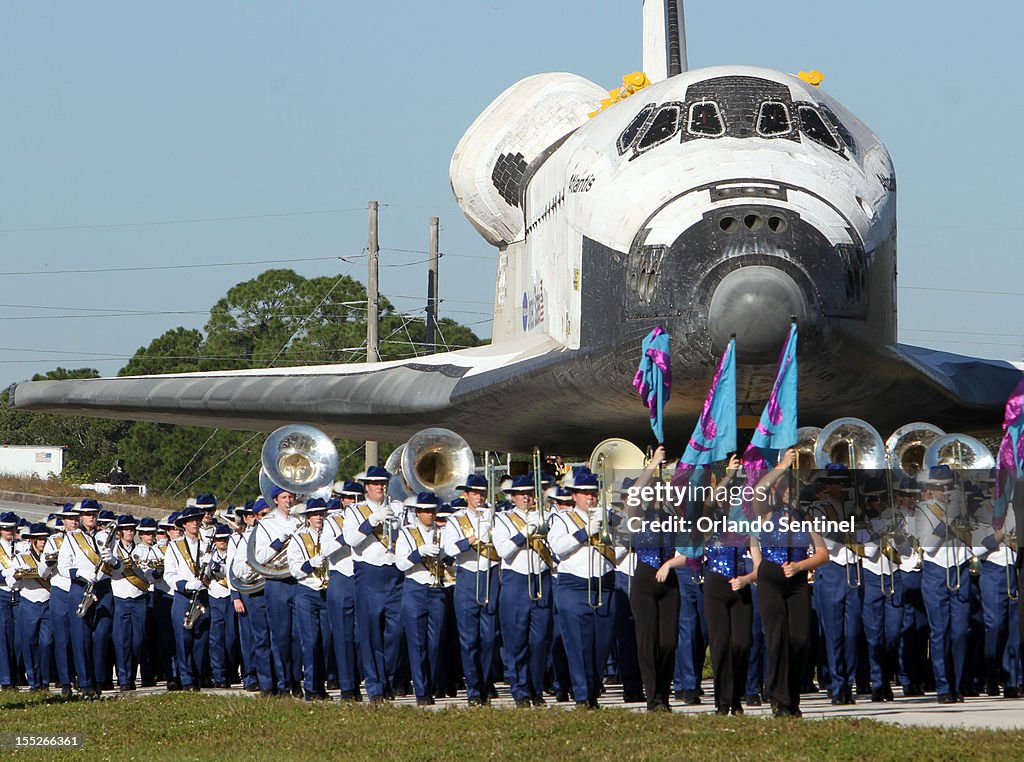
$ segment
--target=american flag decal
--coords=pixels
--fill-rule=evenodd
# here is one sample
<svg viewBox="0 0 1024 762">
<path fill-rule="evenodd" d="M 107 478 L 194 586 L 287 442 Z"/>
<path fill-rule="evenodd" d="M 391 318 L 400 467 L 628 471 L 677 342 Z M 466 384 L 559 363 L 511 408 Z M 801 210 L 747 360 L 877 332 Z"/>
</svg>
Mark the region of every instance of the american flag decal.
<svg viewBox="0 0 1024 762">
<path fill-rule="evenodd" d="M 35 463 L 52 463 L 52 453 L 48 452 L 38 452 L 38 450 L 35 454 Z"/>
</svg>

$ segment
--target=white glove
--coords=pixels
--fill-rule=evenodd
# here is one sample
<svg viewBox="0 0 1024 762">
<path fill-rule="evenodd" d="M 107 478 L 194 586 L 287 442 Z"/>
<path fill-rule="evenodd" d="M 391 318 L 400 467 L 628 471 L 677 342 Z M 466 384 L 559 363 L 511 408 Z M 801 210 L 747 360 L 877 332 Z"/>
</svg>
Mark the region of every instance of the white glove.
<svg viewBox="0 0 1024 762">
<path fill-rule="evenodd" d="M 588 535 L 595 535 L 599 533 L 601 529 L 602 524 L 600 516 L 590 516 L 588 523 Z"/>
<path fill-rule="evenodd" d="M 104 562 L 109 564 L 113 559 L 113 553 L 109 547 L 105 546 L 100 550 L 100 557 Z"/>
<path fill-rule="evenodd" d="M 438 544 L 432 542 L 422 545 L 419 549 L 420 557 L 436 557 L 440 551 Z"/>
<path fill-rule="evenodd" d="M 187 581 L 185 587 L 186 591 L 197 591 L 205 588 L 199 580 L 192 579 Z"/>
<path fill-rule="evenodd" d="M 370 517 L 370 523 L 374 526 L 378 526 L 387 520 L 391 515 L 390 510 L 386 507 L 380 507 L 373 512 Z"/>
<path fill-rule="evenodd" d="M 479 531 L 478 536 L 479 541 L 485 544 L 489 544 L 491 541 L 491 524 L 481 523 L 478 528 Z"/>
<path fill-rule="evenodd" d="M 14 567 L 9 569 L 5 569 L 2 573 L 5 582 L 9 587 L 14 585 L 15 579 L 14 575 L 15 571 Z"/>
<path fill-rule="evenodd" d="M 540 522 L 538 515 L 535 511 L 532 511 L 527 514 L 526 525 L 523 533 L 528 537 L 536 532 Z"/>
<path fill-rule="evenodd" d="M 309 559 L 310 565 L 314 568 L 318 568 L 324 566 L 325 557 L 321 554 L 317 554 Z"/>
</svg>

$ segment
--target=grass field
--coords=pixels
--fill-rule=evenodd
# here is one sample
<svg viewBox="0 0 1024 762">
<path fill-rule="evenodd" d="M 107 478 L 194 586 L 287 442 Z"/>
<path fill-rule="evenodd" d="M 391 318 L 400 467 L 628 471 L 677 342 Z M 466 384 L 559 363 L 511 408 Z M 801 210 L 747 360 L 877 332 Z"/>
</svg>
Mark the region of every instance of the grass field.
<svg viewBox="0 0 1024 762">
<path fill-rule="evenodd" d="M 432 712 L 406 707 L 302 703 L 289 699 L 167 694 L 92 702 L 67 702 L 25 693 L 3 694 L 0 700 L 0 734 L 84 733 L 84 749 L 79 752 L 44 750 L 17 753 L 17 757 L 70 760 L 82 754 L 92 760 L 264 760 L 310 762 L 339 759 L 388 759 L 417 760 L 458 759 L 545 760 L 678 759 L 695 756 L 702 759 L 815 760 L 902 760 L 1017 759 L 1024 748 L 1024 731 L 1007 732 L 902 728 L 866 720 L 778 720 L 647 714 L 611 709 L 588 712 L 550 708 L 545 710 L 454 709 Z M 0 755 L 15 759 L 5 748 Z"/>
</svg>

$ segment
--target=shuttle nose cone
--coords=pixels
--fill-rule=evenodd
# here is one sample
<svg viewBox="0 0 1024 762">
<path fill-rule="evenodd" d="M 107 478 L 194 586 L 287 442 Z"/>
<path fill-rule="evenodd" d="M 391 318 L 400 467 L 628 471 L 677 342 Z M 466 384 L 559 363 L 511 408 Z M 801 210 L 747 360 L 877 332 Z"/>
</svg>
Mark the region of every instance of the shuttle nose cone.
<svg viewBox="0 0 1024 762">
<path fill-rule="evenodd" d="M 709 304 L 708 327 L 715 348 L 720 351 L 728 342 L 731 334 L 736 334 L 738 353 L 774 356 L 781 350 L 794 315 L 802 322 L 807 318 L 807 306 L 801 290 L 789 275 L 774 267 L 753 265 L 739 268 L 725 276 L 715 289 Z"/>
</svg>

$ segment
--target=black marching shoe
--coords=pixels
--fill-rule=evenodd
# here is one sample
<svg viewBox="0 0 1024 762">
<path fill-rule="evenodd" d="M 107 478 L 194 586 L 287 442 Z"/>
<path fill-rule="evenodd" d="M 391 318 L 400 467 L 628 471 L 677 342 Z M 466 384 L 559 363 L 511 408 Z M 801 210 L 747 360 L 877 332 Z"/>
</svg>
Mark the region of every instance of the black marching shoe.
<svg viewBox="0 0 1024 762">
<path fill-rule="evenodd" d="M 721 706 L 715 709 L 715 714 L 719 716 L 729 716 L 730 711 L 728 707 Z"/>
<path fill-rule="evenodd" d="M 570 695 L 568 690 L 560 690 L 555 692 L 555 699 L 556 703 L 567 703 L 570 699 Z"/>
<path fill-rule="evenodd" d="M 1003 697 L 1007 699 L 1016 699 L 1020 698 L 1021 694 L 1019 689 L 1015 687 L 1007 686 L 1004 690 Z"/>
<path fill-rule="evenodd" d="M 645 703 L 647 700 L 645 693 L 641 691 L 638 693 L 629 692 L 631 693 L 624 693 L 622 699 L 624 703 Z"/>
<path fill-rule="evenodd" d="M 483 705 L 483 700 L 479 697 L 469 697 L 467 700 L 467 705 L 470 707 L 478 707 Z"/>
<path fill-rule="evenodd" d="M 760 693 L 755 693 L 753 694 L 749 694 L 745 696 L 745 702 L 748 707 L 762 706 L 762 698 Z"/>
<path fill-rule="evenodd" d="M 889 701 L 890 702 L 895 701 L 894 693 L 890 684 L 886 684 L 882 690 L 885 701 Z"/>
<path fill-rule="evenodd" d="M 62 685 L 61 688 L 61 695 L 60 693 L 62 699 L 71 699 L 73 694 L 72 695 L 72 690 L 70 685 Z"/>
<path fill-rule="evenodd" d="M 531 697 L 532 705 L 536 707 L 543 706 L 547 703 L 545 699 L 542 694 L 537 694 Z"/>
<path fill-rule="evenodd" d="M 956 704 L 956 697 L 952 694 L 946 693 L 944 694 L 937 694 L 937 703 L 942 704 Z"/>
<path fill-rule="evenodd" d="M 697 690 L 684 690 L 682 693 L 681 699 L 685 705 L 698 705 L 702 703 Z"/>
<path fill-rule="evenodd" d="M 516 698 L 514 703 L 516 708 L 532 708 L 533 705 L 531 700 L 527 697 L 519 697 L 521 698 Z"/>
<path fill-rule="evenodd" d="M 880 688 L 876 689 L 873 689 L 871 693 L 871 702 L 876 703 L 883 702 L 886 700 L 884 690 Z"/>
</svg>

